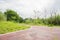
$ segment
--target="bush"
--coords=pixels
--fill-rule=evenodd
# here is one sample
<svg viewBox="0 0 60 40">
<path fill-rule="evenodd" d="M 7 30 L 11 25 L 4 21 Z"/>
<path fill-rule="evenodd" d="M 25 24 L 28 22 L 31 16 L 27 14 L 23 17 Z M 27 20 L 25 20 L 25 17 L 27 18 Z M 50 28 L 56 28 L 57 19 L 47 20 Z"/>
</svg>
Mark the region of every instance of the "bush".
<svg viewBox="0 0 60 40">
<path fill-rule="evenodd" d="M 51 17 L 46 19 L 46 22 L 49 24 L 56 25 L 60 25 L 60 16 L 56 15 L 57 16 L 53 16 Z"/>
<path fill-rule="evenodd" d="M 24 22 L 30 24 L 28 23 L 33 23 L 33 19 L 31 18 L 28 18 L 24 19 Z"/>
<path fill-rule="evenodd" d="M 2 34 L 15 31 L 19 30 L 23 30 L 29 28 L 29 26 L 27 25 L 17 23 L 11 22 L 0 22 L 0 34 Z"/>
<path fill-rule="evenodd" d="M 4 14 L 0 11 L 0 21 L 6 21 L 6 18 Z"/>
</svg>

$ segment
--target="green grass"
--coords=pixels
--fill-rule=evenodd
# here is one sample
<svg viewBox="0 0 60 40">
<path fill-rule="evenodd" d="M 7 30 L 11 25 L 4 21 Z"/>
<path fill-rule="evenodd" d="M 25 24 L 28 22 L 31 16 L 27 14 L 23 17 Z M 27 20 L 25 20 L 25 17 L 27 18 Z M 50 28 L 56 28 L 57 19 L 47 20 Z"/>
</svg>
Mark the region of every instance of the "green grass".
<svg viewBox="0 0 60 40">
<path fill-rule="evenodd" d="M 7 22 L 3 21 L 5 22 L 0 22 L 0 34 L 9 33 L 7 32 L 12 32 L 20 30 L 22 30 L 26 29 L 30 27 L 29 25 L 22 24 L 11 22 L 7 21 L 9 22 Z"/>
<path fill-rule="evenodd" d="M 48 25 L 50 26 L 43 24 L 36 24 L 30 23 L 32 24 L 20 23 L 16 23 L 8 21 L 2 21 L 4 22 L 0 22 L 0 34 L 9 33 L 7 32 L 12 32 L 20 30 L 22 30 L 30 28 L 30 26 L 42 26 L 55 27 L 60 27 L 60 26 L 52 26 Z"/>
</svg>

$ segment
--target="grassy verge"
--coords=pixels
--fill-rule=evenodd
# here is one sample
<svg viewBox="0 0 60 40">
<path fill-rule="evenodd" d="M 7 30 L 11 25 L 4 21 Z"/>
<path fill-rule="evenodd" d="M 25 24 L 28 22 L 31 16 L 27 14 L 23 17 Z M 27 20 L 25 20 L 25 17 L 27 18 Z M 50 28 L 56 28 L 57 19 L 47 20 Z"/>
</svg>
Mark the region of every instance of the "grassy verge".
<svg viewBox="0 0 60 40">
<path fill-rule="evenodd" d="M 5 22 L 0 22 L 0 34 L 2 34 L 15 31 L 22 30 L 29 28 L 29 25 L 22 24 L 11 22 L 7 22 L 3 21 Z"/>
<path fill-rule="evenodd" d="M 53 27 L 60 27 L 60 25 L 56 25 L 50 24 L 43 24 L 45 23 L 39 24 L 30 23 L 26 24 L 28 23 L 24 23 L 22 24 L 33 26 L 42 26 Z"/>
</svg>

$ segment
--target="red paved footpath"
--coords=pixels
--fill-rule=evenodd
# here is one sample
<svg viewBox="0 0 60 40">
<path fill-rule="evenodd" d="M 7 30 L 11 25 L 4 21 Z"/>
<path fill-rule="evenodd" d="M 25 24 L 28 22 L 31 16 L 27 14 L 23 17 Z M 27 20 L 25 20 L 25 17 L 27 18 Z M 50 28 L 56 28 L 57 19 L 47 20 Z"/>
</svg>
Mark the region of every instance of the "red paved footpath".
<svg viewBox="0 0 60 40">
<path fill-rule="evenodd" d="M 31 28 L 27 30 L 21 31 L 10 33 L 0 35 L 0 40 L 60 40 L 60 28 L 52 27 L 54 28 L 48 27 L 31 27 Z"/>
</svg>

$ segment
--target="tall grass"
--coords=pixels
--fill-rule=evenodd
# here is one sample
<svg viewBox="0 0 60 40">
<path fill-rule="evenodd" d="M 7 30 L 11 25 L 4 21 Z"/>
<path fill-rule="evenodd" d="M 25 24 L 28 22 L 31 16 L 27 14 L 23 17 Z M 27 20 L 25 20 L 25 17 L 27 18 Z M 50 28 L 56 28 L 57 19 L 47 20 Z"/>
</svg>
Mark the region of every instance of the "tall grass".
<svg viewBox="0 0 60 40">
<path fill-rule="evenodd" d="M 11 22 L 7 21 L 9 22 L 3 21 L 5 22 L 0 22 L 0 34 L 2 34 L 15 31 L 22 30 L 29 28 L 29 25 L 20 24 L 18 23 Z"/>
</svg>

